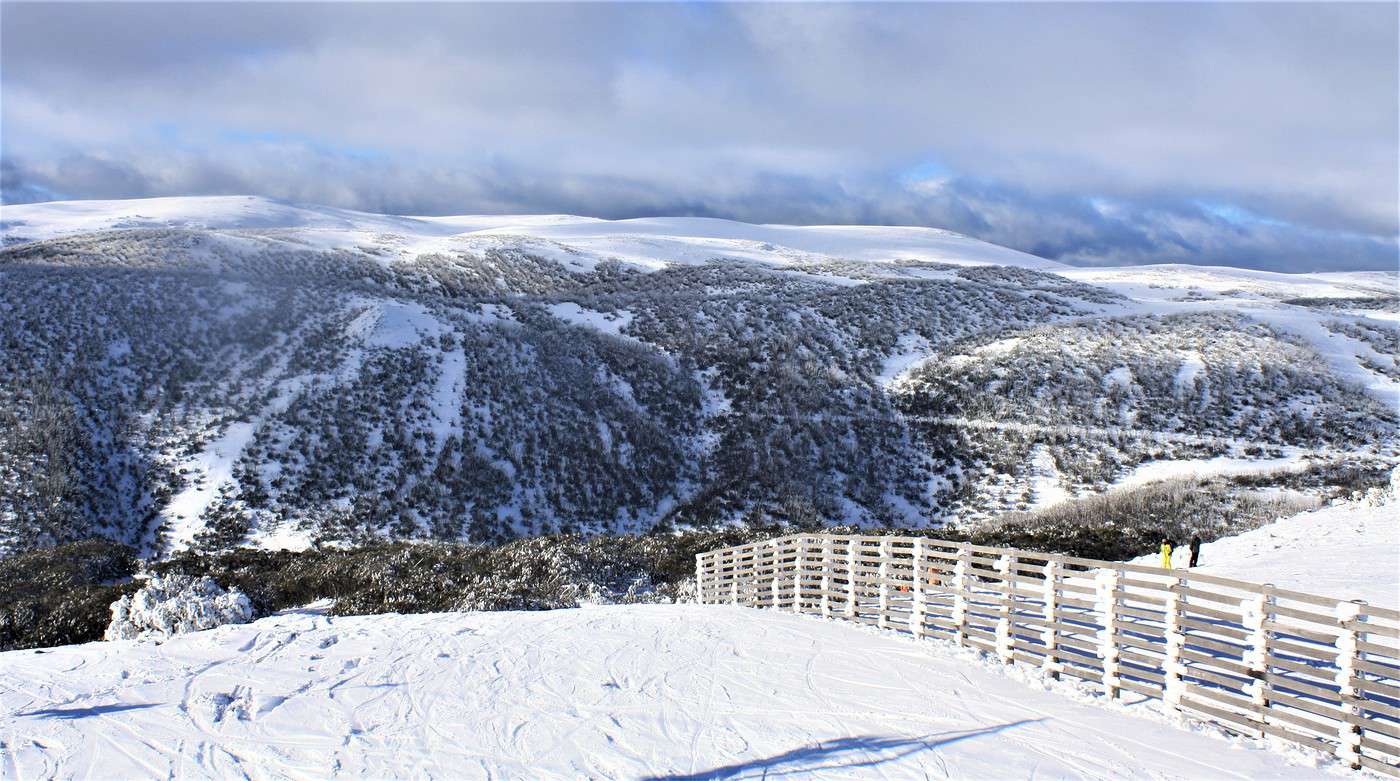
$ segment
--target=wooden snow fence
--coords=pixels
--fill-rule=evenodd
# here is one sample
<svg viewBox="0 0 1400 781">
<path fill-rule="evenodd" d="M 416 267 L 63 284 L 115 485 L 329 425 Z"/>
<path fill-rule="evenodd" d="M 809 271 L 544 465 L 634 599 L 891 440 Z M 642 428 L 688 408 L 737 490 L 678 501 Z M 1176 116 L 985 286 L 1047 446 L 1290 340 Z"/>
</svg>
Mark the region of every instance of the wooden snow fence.
<svg viewBox="0 0 1400 781">
<path fill-rule="evenodd" d="M 745 605 L 838 618 L 924 637 L 942 637 L 996 656 L 1004 662 L 1039 666 L 1055 677 L 1070 676 L 1090 682 L 1115 697 L 1125 690 L 1158 699 L 1193 716 L 1248 736 L 1274 736 L 1335 755 L 1348 764 L 1400 777 L 1400 611 L 1199 573 L 922 538 L 801 534 L 698 554 L 697 583 L 701 603 Z"/>
</svg>

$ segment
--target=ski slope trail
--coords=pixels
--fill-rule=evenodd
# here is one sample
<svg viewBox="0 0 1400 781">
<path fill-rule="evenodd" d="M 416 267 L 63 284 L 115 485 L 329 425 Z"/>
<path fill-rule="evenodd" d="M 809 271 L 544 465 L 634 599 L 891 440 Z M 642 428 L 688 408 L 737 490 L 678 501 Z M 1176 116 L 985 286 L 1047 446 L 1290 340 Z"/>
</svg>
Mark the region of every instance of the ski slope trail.
<svg viewBox="0 0 1400 781">
<path fill-rule="evenodd" d="M 1315 778 L 1334 766 L 1305 766 L 1302 753 L 1286 755 L 1172 724 L 1147 701 L 1102 707 L 1047 689 L 1033 671 L 1005 673 L 966 651 L 819 619 L 728 606 L 606 606 L 532 613 L 466 613 L 332 618 L 313 610 L 286 613 L 248 624 L 177 637 L 162 645 L 125 641 L 0 654 L 0 778 L 91 777 L 416 777 L 568 779 L 929 778 Z"/>
</svg>

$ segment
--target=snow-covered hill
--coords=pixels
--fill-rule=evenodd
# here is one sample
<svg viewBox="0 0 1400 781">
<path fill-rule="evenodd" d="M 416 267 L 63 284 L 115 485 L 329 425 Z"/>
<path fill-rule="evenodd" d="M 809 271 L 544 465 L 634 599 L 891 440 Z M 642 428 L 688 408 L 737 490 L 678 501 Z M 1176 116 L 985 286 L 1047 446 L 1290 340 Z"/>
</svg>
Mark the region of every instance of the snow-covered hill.
<svg viewBox="0 0 1400 781">
<path fill-rule="evenodd" d="M 980 664 L 972 653 L 817 619 L 729 606 L 628 606 L 542 612 L 393 615 L 334 618 L 307 610 L 175 638 L 161 645 L 129 640 L 0 655 L 0 778 L 452 777 L 557 779 L 956 778 L 1316 778 L 1323 773 L 1347 773 L 1331 764 L 1311 765 L 1301 751 L 1275 753 L 1202 727 L 1190 731 L 1131 694 L 1119 705 L 1091 704 L 1067 684 L 1051 690 L 1035 671 Z"/>
<path fill-rule="evenodd" d="M 1162 315 L 1228 311 L 1242 313 L 1312 347 L 1326 360 L 1336 375 L 1366 387 L 1370 393 L 1395 408 L 1400 406 L 1400 276 L 1395 272 L 1342 272 L 1307 274 L 1289 274 L 1222 267 L 1175 265 L 1060 270 L 1068 278 L 1114 290 L 1133 302 L 1127 311 Z"/>
<path fill-rule="evenodd" d="M 660 525 L 785 521 L 910 526 L 978 519 L 1105 489 L 1149 462 L 1246 458 L 1263 465 L 1349 455 L 1394 458 L 1400 378 L 1395 275 L 1284 275 L 1185 267 L 1077 270 L 941 231 L 920 228 L 760 226 L 691 217 L 610 221 L 564 216 L 394 217 L 250 198 L 223 197 L 4 206 L 0 277 L 0 551 L 98 535 L 139 545 L 148 553 L 249 544 L 278 547 L 379 537 L 488 540 L 564 531 L 644 531 Z"/>
<path fill-rule="evenodd" d="M 295 229 L 301 238 L 327 250 L 372 247 L 404 260 L 428 252 L 477 251 L 516 246 L 590 269 L 602 260 L 616 259 L 645 269 L 728 258 L 779 265 L 839 259 L 879 262 L 916 260 L 964 265 L 993 264 L 1039 269 L 1063 268 L 1062 264 L 946 231 L 919 227 L 757 225 L 709 218 L 649 218 L 612 221 L 566 215 L 527 215 L 412 217 L 389 216 L 247 196 L 214 196 L 109 201 L 77 201 L 5 206 L 0 233 L 5 245 L 115 229 L 146 228 L 233 229 Z"/>
</svg>

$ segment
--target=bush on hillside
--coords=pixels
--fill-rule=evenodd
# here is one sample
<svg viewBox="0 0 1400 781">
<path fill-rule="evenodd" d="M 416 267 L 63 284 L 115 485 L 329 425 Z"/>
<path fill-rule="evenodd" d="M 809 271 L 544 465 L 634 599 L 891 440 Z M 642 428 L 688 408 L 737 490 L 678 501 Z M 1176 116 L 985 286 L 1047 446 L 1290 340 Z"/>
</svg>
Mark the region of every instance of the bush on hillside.
<svg viewBox="0 0 1400 781">
<path fill-rule="evenodd" d="M 1273 498 L 1253 492 L 1234 490 L 1227 479 L 1191 480 L 1168 480 L 1062 503 L 1038 511 L 1008 514 L 974 532 L 970 539 L 979 544 L 1061 553 L 1082 557 L 1115 561 L 1134 558 L 1155 551 L 1163 538 L 1183 542 L 1197 535 L 1207 542 L 1248 531 L 1265 523 L 1312 508 L 1315 502 L 1289 498 Z"/>
<path fill-rule="evenodd" d="M 109 605 L 137 587 L 127 582 L 137 570 L 138 562 L 134 549 L 109 541 L 91 540 L 37 550 L 0 560 L 0 650 L 47 647 L 101 639 L 110 616 Z"/>
<path fill-rule="evenodd" d="M 148 565 L 152 577 L 209 578 L 220 587 L 245 594 L 255 616 L 331 598 L 335 615 L 473 610 L 540 610 L 594 603 L 667 602 L 693 598 L 695 554 L 802 530 L 816 532 L 823 527 L 809 522 L 784 526 L 753 526 L 640 535 L 558 535 L 517 540 L 498 545 L 382 542 L 351 548 L 318 547 L 298 552 L 237 549 L 216 553 L 189 552 Z M 993 522 L 970 528 L 861 530 L 865 533 L 912 535 L 1120 561 L 1152 552 L 1163 536 L 1182 541 L 1197 533 L 1207 541 L 1246 530 L 1307 508 L 1292 500 L 1280 500 L 1240 487 L 1240 477 L 1158 483 L 1064 503 L 1041 511 L 1009 514 Z M 8 569 L 0 587 L 0 650 L 99 640 L 112 617 L 108 606 L 138 589 L 140 584 L 118 582 L 136 572 L 135 552 L 118 544 L 93 542 L 56 547 L 0 561 Z M 1377 479 L 1367 471 L 1360 478 L 1345 472 L 1299 479 L 1356 485 Z"/>
<path fill-rule="evenodd" d="M 684 599 L 693 587 L 694 557 L 698 552 L 777 535 L 777 528 L 734 528 L 695 532 L 597 536 L 559 535 L 518 540 L 495 546 L 437 543 L 379 543 L 350 549 L 318 548 L 297 552 L 240 549 L 218 554 L 187 553 L 151 566 L 160 574 L 208 575 L 221 584 L 245 592 L 260 615 L 326 598 L 335 599 L 335 614 L 410 613 L 463 610 L 534 610 L 576 606 L 589 603 L 668 602 Z"/>
</svg>

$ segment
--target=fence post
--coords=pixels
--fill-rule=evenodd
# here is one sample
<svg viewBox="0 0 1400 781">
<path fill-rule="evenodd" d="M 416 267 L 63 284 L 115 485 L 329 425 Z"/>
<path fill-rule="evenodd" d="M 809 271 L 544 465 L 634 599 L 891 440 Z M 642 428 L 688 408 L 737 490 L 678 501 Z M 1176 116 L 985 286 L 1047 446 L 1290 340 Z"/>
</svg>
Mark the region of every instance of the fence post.
<svg viewBox="0 0 1400 781">
<path fill-rule="evenodd" d="M 1242 656 L 1243 663 L 1248 667 L 1251 680 L 1248 691 L 1251 700 L 1257 709 L 1261 724 L 1268 724 L 1267 674 L 1270 633 L 1265 627 L 1272 617 L 1270 607 L 1274 604 L 1273 584 L 1267 583 L 1262 586 L 1262 593 L 1248 602 L 1244 612 L 1244 625 L 1249 632 L 1248 649 Z"/>
<path fill-rule="evenodd" d="M 770 590 L 773 610 L 777 610 L 779 606 L 780 596 L 781 595 L 779 577 L 779 539 L 776 539 L 771 542 L 772 553 Z"/>
<path fill-rule="evenodd" d="M 923 538 L 915 538 L 913 545 L 912 606 L 910 619 L 912 635 L 917 639 L 923 639 L 925 632 L 926 602 L 925 586 L 926 574 L 926 562 Z"/>
<path fill-rule="evenodd" d="M 805 551 L 807 543 L 807 538 L 798 536 L 796 543 L 793 584 L 793 605 L 792 612 L 801 614 L 804 583 L 803 579 L 805 572 Z"/>
<path fill-rule="evenodd" d="M 847 550 L 846 554 L 847 574 L 847 596 L 846 613 L 848 618 L 854 620 L 857 616 L 856 555 L 857 537 L 851 536 L 846 540 Z"/>
<path fill-rule="evenodd" d="M 1010 577 L 1014 556 L 1003 554 L 997 558 L 996 570 L 1002 579 L 1001 597 L 997 612 L 998 616 L 995 632 L 995 645 L 998 658 L 1005 664 L 1013 663 L 1011 628 L 1011 604 L 1014 598 L 1014 585 Z"/>
<path fill-rule="evenodd" d="M 707 603 L 706 596 L 706 583 L 704 569 L 704 564 L 707 558 L 715 554 L 712 553 L 700 553 L 695 556 L 696 568 L 696 590 L 697 602 L 702 605 Z"/>
<path fill-rule="evenodd" d="M 1117 614 L 1117 598 L 1116 591 L 1120 573 L 1116 569 L 1104 568 L 1099 570 L 1096 577 L 1096 590 L 1098 619 L 1103 628 L 1099 632 L 1099 652 L 1102 659 L 1103 669 L 1102 683 L 1108 695 L 1112 698 L 1118 698 L 1120 692 L 1118 672 L 1118 650 L 1114 637 L 1114 624 Z"/>
<path fill-rule="evenodd" d="M 1054 626 L 1056 620 L 1059 567 L 1059 561 L 1048 558 L 1043 569 L 1042 601 L 1043 605 L 1042 618 L 1048 626 L 1042 627 L 1042 642 L 1045 647 L 1045 655 L 1042 661 L 1042 666 L 1055 680 L 1059 679 L 1062 666 L 1057 657 L 1057 632 Z"/>
<path fill-rule="evenodd" d="M 772 545 L 761 543 L 755 543 L 753 553 L 752 575 L 748 590 L 750 605 L 756 608 L 760 605 L 760 594 L 762 587 L 762 579 L 766 571 L 762 561 L 764 555 L 763 551 Z"/>
<path fill-rule="evenodd" d="M 1174 709 L 1179 709 L 1183 692 L 1184 682 L 1183 677 L 1185 670 L 1180 653 L 1184 645 L 1184 632 L 1180 624 L 1182 596 L 1180 590 L 1182 579 L 1178 576 L 1170 576 L 1169 587 L 1165 601 L 1164 629 L 1165 635 L 1165 657 L 1163 663 L 1164 680 L 1163 685 L 1163 698 L 1165 703 Z"/>
<path fill-rule="evenodd" d="M 1353 684 L 1353 680 L 1358 674 L 1355 664 L 1358 658 L 1359 625 L 1366 619 L 1360 614 L 1366 604 L 1362 599 L 1338 603 L 1336 616 L 1344 630 L 1335 642 L 1338 652 L 1336 682 L 1339 688 L 1340 709 L 1343 715 L 1360 717 L 1361 709 L 1354 701 L 1363 695 Z M 1337 756 L 1353 769 L 1361 768 L 1360 751 L 1362 732 L 1360 725 L 1348 723 L 1345 719 L 1339 722 Z"/>
<path fill-rule="evenodd" d="M 889 566 L 890 554 L 889 537 L 882 535 L 879 545 L 880 562 L 878 566 L 879 590 L 879 605 L 878 628 L 887 629 L 889 625 L 888 619 L 890 603 L 890 570 Z"/>
<path fill-rule="evenodd" d="M 967 595 L 971 554 L 967 543 L 958 543 L 958 551 L 953 580 L 954 596 L 952 619 L 955 625 L 956 638 L 959 645 L 967 645 L 966 627 L 967 611 Z"/>
<path fill-rule="evenodd" d="M 831 614 L 830 594 L 831 584 L 831 574 L 834 558 L 830 534 L 823 534 L 821 538 L 821 582 L 820 610 L 823 618 L 830 618 Z"/>
<path fill-rule="evenodd" d="M 735 551 L 730 557 L 730 592 L 731 604 L 736 606 L 740 604 L 739 597 L 739 590 L 740 572 L 738 560 L 741 549 Z"/>
</svg>

